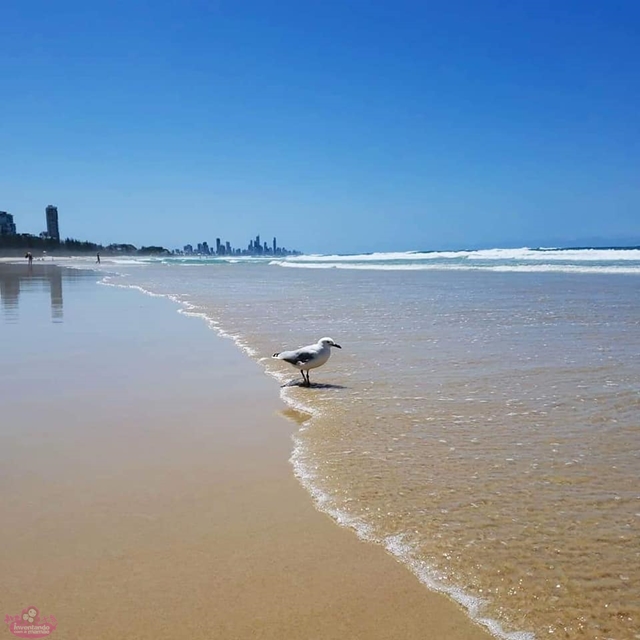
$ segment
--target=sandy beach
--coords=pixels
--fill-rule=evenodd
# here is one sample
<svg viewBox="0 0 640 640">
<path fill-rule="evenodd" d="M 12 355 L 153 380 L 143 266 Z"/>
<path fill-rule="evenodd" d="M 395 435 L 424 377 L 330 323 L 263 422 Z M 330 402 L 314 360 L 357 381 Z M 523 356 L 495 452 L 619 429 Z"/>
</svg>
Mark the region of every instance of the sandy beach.
<svg viewBox="0 0 640 640">
<path fill-rule="evenodd" d="M 311 498 L 295 479 L 289 460 L 296 422 L 285 419 L 277 385 L 229 341 L 217 336 L 202 320 L 178 314 L 176 304 L 134 291 L 96 285 L 97 275 L 36 264 L 30 275 L 26 265 L 0 265 L 2 305 L 0 318 L 3 366 L 0 370 L 0 510 L 3 518 L 0 559 L 1 613 L 14 615 L 30 604 L 59 621 L 53 636 L 65 640 L 121 638 L 157 639 L 268 638 L 281 639 L 378 638 L 478 640 L 491 636 L 467 618 L 458 604 L 430 591 L 379 546 L 364 543 L 314 508 Z"/>
</svg>

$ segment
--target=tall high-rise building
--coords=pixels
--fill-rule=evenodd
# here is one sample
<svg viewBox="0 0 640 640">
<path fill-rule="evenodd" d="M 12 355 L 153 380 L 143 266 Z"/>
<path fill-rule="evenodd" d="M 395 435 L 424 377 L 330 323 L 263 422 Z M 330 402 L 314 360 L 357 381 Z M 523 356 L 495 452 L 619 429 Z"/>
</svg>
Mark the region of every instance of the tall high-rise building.
<svg viewBox="0 0 640 640">
<path fill-rule="evenodd" d="M 277 252 L 277 244 L 276 237 L 274 237 L 273 240 L 273 254 L 275 255 Z"/>
<path fill-rule="evenodd" d="M 58 220 L 58 212 L 57 207 L 49 204 L 46 209 L 47 235 L 51 238 L 59 242 L 60 238 Z"/>
<path fill-rule="evenodd" d="M 4 211 L 0 211 L 0 236 L 5 235 L 16 235 L 16 226 L 13 219 L 13 216 Z"/>
</svg>

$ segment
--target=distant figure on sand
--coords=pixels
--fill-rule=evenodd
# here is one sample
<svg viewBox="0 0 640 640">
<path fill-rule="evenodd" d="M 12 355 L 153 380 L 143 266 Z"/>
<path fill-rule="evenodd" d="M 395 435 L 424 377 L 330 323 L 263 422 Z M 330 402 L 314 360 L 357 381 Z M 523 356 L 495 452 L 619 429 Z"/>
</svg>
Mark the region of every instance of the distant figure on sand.
<svg viewBox="0 0 640 640">
<path fill-rule="evenodd" d="M 32 265 L 33 260 L 33 256 L 31 252 L 27 252 L 24 257 L 28 259 L 28 264 L 31 265 Z"/>
<path fill-rule="evenodd" d="M 97 259 L 96 261 L 99 265 L 100 263 L 100 255 L 101 254 L 97 253 Z"/>
<path fill-rule="evenodd" d="M 342 348 L 333 339 L 326 337 L 319 340 L 316 344 L 303 347 L 296 350 L 274 353 L 272 357 L 286 361 L 301 371 L 304 386 L 310 386 L 309 374 L 309 370 L 319 367 L 326 363 L 331 354 L 331 347 Z"/>
</svg>

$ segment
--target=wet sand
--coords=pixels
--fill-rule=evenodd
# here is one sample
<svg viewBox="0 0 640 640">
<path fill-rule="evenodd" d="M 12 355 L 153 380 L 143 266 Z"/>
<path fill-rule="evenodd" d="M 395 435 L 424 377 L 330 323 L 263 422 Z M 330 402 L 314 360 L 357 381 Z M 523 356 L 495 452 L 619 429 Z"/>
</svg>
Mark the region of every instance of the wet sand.
<svg viewBox="0 0 640 640">
<path fill-rule="evenodd" d="M 289 461 L 295 424 L 285 419 L 276 384 L 230 342 L 216 336 L 201 320 L 178 315 L 174 303 L 135 292 L 95 285 L 96 276 L 61 278 L 35 265 L 33 278 L 7 284 L 8 267 L 0 264 L 0 277 L 15 300 L 0 310 L 3 366 L 0 370 L 0 509 L 3 525 L 0 535 L 0 613 L 14 615 L 30 604 L 59 620 L 53 636 L 66 640 L 119 638 L 188 640 L 223 638 L 326 639 L 330 638 L 486 640 L 490 635 L 467 618 L 459 606 L 440 595 L 429 592 L 411 573 L 379 547 L 364 543 L 314 508 L 310 497 L 294 478 Z"/>
</svg>

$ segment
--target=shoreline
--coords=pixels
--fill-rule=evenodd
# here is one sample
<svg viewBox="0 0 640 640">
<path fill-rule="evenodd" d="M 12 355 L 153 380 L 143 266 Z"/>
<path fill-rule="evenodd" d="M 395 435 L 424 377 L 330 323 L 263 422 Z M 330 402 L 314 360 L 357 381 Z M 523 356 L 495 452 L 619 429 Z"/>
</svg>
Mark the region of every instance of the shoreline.
<svg viewBox="0 0 640 640">
<path fill-rule="evenodd" d="M 290 463 L 294 425 L 276 394 L 276 385 L 233 345 L 207 332 L 207 324 L 186 321 L 171 302 L 97 285 L 95 270 L 74 299 L 68 284 L 64 300 L 71 299 L 72 315 L 60 325 L 38 324 L 36 340 L 28 346 L 23 341 L 34 336 L 34 327 L 21 320 L 13 328 L 14 347 L 8 351 L 11 374 L 3 377 L 12 419 L 0 431 L 5 452 L 2 506 L 6 519 L 2 568 L 5 615 L 32 603 L 57 618 L 65 637 L 120 637 L 120 633 L 139 638 L 210 638 L 213 632 L 224 638 L 437 638 L 479 640 L 492 637 L 447 597 L 428 590 L 400 562 L 375 545 L 365 543 L 315 508 L 312 498 L 293 475 Z M 53 329 L 66 329 L 68 322 L 77 333 L 67 336 L 78 349 L 69 356 L 55 346 L 35 374 L 31 357 Z M 40 404 L 30 402 L 33 382 L 40 383 Z"/>
</svg>

